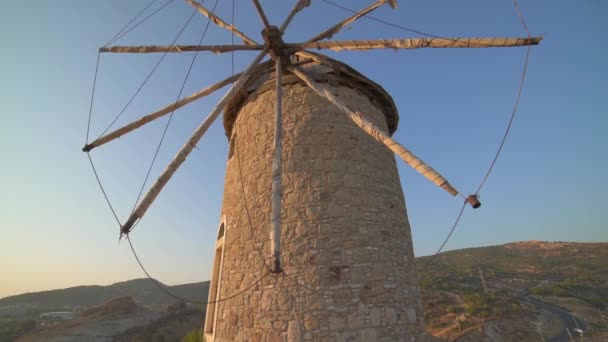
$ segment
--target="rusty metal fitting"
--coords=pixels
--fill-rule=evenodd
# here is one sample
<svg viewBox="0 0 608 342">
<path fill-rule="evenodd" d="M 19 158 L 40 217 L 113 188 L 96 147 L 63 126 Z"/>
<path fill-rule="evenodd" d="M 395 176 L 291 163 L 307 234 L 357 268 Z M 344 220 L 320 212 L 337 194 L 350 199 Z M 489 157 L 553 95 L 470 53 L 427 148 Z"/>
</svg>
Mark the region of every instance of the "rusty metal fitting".
<svg viewBox="0 0 608 342">
<path fill-rule="evenodd" d="M 481 205 L 481 204 L 478 198 L 479 198 L 479 196 L 474 194 L 467 196 L 466 200 L 471 206 L 472 208 L 476 209 L 480 207 Z"/>
</svg>

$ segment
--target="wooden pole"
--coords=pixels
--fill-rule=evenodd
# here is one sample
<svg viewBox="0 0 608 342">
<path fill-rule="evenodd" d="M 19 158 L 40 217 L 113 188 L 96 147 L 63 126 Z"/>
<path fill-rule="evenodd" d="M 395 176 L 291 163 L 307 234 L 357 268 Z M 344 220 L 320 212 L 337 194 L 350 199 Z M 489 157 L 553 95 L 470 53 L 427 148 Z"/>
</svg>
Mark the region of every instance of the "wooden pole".
<svg viewBox="0 0 608 342">
<path fill-rule="evenodd" d="M 479 276 L 481 281 L 482 286 L 484 293 L 487 293 L 488 291 L 488 287 L 487 289 L 486 282 L 484 277 L 483 270 L 482 271 L 481 267 L 478 267 Z"/>
<path fill-rule="evenodd" d="M 566 330 L 571 342 L 574 342 L 573 336 L 571 334 L 568 328 L 566 328 Z"/>
<path fill-rule="evenodd" d="M 541 339 L 542 342 L 545 342 L 545 339 L 540 328 L 540 322 L 536 322 L 536 325 L 535 323 L 537 330 L 538 334 L 540 335 Z"/>
<path fill-rule="evenodd" d="M 308 42 L 313 42 L 331 38 L 331 37 L 337 33 L 342 29 L 357 20 L 388 2 L 388 0 L 379 0 L 364 9 L 347 18 L 326 30 L 316 35 L 308 40 Z"/>
<path fill-rule="evenodd" d="M 228 30 L 243 40 L 244 43 L 250 45 L 258 45 L 254 40 L 250 38 L 242 32 L 237 29 L 234 25 L 231 25 L 226 22 L 197 2 L 193 0 L 184 0 L 187 2 L 198 10 L 202 14 L 208 18 L 212 21 L 219 27 L 224 28 Z"/>
<path fill-rule="evenodd" d="M 276 96 L 277 98 L 275 112 L 274 150 L 272 169 L 272 193 L 271 224 L 272 228 L 271 235 L 271 246 L 274 265 L 274 273 L 281 273 L 281 200 L 282 196 L 281 191 L 282 186 L 281 182 L 282 172 L 282 75 L 281 56 L 276 57 Z"/>
<path fill-rule="evenodd" d="M 183 146 L 143 198 L 132 213 L 127 221 L 121 228 L 121 234 L 128 234 L 135 223 L 141 218 L 176 171 L 180 167 L 207 130 L 223 110 L 226 105 L 232 98 L 233 93 L 238 93 L 242 88 L 253 72 L 256 66 L 263 58 L 267 53 L 269 49 L 264 49 L 251 63 L 246 70 L 226 93 L 207 117 L 195 131 L 189 140 Z"/>
<path fill-rule="evenodd" d="M 387 134 L 363 117 L 360 113 L 353 111 L 345 104 L 333 95 L 333 93 L 323 85 L 316 83 L 302 71 L 298 67 L 288 66 L 289 71 L 296 75 L 299 78 L 311 89 L 318 95 L 326 99 L 333 104 L 359 127 L 373 138 L 382 143 L 399 156 L 405 162 L 429 180 L 442 188 L 455 197 L 459 193 L 448 181 L 432 168 L 421 160 L 410 151 Z"/>
<path fill-rule="evenodd" d="M 283 23 L 280 28 L 281 33 L 284 33 L 286 29 L 292 20 L 298 12 L 311 5 L 310 4 L 310 0 L 299 0 L 294 6 L 288 15 Z"/>
<path fill-rule="evenodd" d="M 162 46 L 153 46 L 117 46 L 103 47 L 99 49 L 99 52 L 106 53 L 106 52 L 117 53 L 156 53 L 163 52 L 176 53 L 200 51 L 209 51 L 217 54 L 235 51 L 261 50 L 265 47 L 262 45 L 184 45 Z"/>
<path fill-rule="evenodd" d="M 259 0 L 253 0 L 253 2 L 258 13 L 264 25 L 267 30 L 270 30 L 271 25 L 270 24 L 260 3 L 259 4 Z"/>
<path fill-rule="evenodd" d="M 502 47 L 512 47 L 519 46 L 538 45 L 543 38 L 542 37 L 524 38 L 497 38 L 422 38 L 400 39 L 362 40 L 326 41 L 312 41 L 301 43 L 285 44 L 286 48 L 291 48 L 295 50 L 302 49 L 328 49 L 336 51 L 347 50 L 393 49 L 443 48 L 479 48 Z"/>
<path fill-rule="evenodd" d="M 598 312 L 602 320 L 608 329 L 608 323 L 602 313 L 600 309 L 597 309 Z"/>
<path fill-rule="evenodd" d="M 87 152 L 95 148 L 118 138 L 150 122 L 166 115 L 196 100 L 208 95 L 221 88 L 237 80 L 243 73 L 240 73 L 227 78 L 215 84 L 201 90 L 187 97 L 181 99 L 176 102 L 156 111 L 137 120 L 112 132 L 100 137 L 84 147 L 83 151 Z"/>
</svg>

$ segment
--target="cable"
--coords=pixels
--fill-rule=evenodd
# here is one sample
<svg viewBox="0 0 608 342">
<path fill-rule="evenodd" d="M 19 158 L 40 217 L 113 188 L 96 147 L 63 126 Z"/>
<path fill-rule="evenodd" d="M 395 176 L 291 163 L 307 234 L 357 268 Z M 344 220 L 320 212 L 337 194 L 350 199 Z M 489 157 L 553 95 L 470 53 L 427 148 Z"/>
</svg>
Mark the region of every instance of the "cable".
<svg viewBox="0 0 608 342">
<path fill-rule="evenodd" d="M 172 110 L 170 114 L 161 137 L 148 170 L 136 200 L 132 209 L 131 214 L 134 212 L 140 199 L 142 195 L 156 160 L 158 155 L 175 112 L 175 108 L 180 99 L 195 62 L 199 52 L 197 51 L 193 56 L 185 77 L 183 81 Z M 207 23 L 199 40 L 198 45 L 201 45 L 203 42 L 209 27 L 211 20 L 208 18 Z M 219 0 L 216 0 L 213 8 L 212 13 L 216 10 Z"/>
<path fill-rule="evenodd" d="M 121 116 L 140 92 L 159 66 L 167 55 L 169 50 L 164 52 L 143 82 L 136 91 L 135 93 L 119 113 L 112 121 L 107 128 L 103 131 L 99 137 L 105 135 L 108 131 Z M 195 9 L 189 18 L 183 26 L 170 45 L 170 47 L 175 45 L 176 42 L 184 31 L 198 10 Z"/>
<path fill-rule="evenodd" d="M 373 21 L 379 22 L 384 24 L 410 32 L 419 34 L 435 38 L 444 38 L 439 36 L 427 33 L 414 29 L 406 27 L 379 19 L 367 14 L 363 16 Z M 321 0 L 328 4 L 341 9 L 352 13 L 357 14 L 358 12 L 329 0 Z"/>
<path fill-rule="evenodd" d="M 502 151 L 516 115 L 523 90 L 526 76 L 530 52 L 532 46 L 528 44 L 527 48 L 521 78 L 516 98 L 511 115 L 497 151 L 488 169 L 474 194 L 478 196 L 490 175 Z M 410 28 L 386 21 L 369 15 L 364 15 L 368 19 L 407 31 L 435 38 L 451 39 Z M 428 266 L 433 260 L 435 256 L 439 254 L 447 243 L 458 225 L 466 206 L 466 201 L 465 201 L 448 234 L 439 248 L 426 265 Z M 512 0 L 515 9 L 522 25 L 527 34 L 529 40 L 532 37 L 521 11 L 516 0 Z M 352 13 L 358 13 L 358 12 L 329 0 L 322 0 L 323 2 Z"/>
<path fill-rule="evenodd" d="M 104 197 L 111 211 L 119 226 L 121 227 L 122 225 L 114 209 L 104 188 L 97 171 L 91 156 L 89 152 L 86 152 L 87 156 L 89 160 L 93 171 L 98 183 Z"/>
<path fill-rule="evenodd" d="M 523 89 L 531 46 L 528 45 L 519 88 L 511 116 L 497 152 L 492 161 L 489 168 L 475 193 L 476 196 L 485 184 L 495 165 L 503 149 L 517 111 Z M 169 296 L 184 302 L 199 304 L 217 303 L 231 299 L 247 291 L 261 282 L 270 272 L 265 273 L 255 282 L 242 291 L 217 301 L 203 302 L 186 300 L 172 293 L 163 287 L 156 279 L 152 278 L 139 258 L 128 234 L 127 239 L 134 256 L 140 267 L 149 279 L 153 281 L 156 286 Z M 270 270 L 260 249 L 254 232 L 245 192 L 235 125 L 235 146 L 237 155 L 239 176 L 249 227 L 258 252 L 266 270 Z M 140 199 L 167 132 L 169 126 L 173 117 L 174 110 L 170 115 L 139 193 L 133 209 L 134 210 Z M 173 1 L 171 0 L 147 17 L 125 32 L 123 31 L 157 0 L 153 0 L 112 38 L 108 44 L 119 39 Z M 108 131 L 124 112 L 138 94 L 168 53 L 165 52 L 133 96 L 101 135 L 102 136 Z M 429 261 L 427 265 L 440 253 L 454 232 L 463 214 L 466 205 L 465 201 L 449 233 L 439 248 Z M 105 199 L 109 206 L 117 222 L 121 226 L 120 222 L 103 187 L 90 154 L 86 153 Z M 100 60 L 100 55 L 98 54 L 96 69 L 93 84 L 87 129 L 87 143 L 89 138 L 90 127 L 95 89 Z M 408 31 L 436 38 L 442 37 L 394 24 L 366 15 L 369 19 Z M 198 51 L 193 58 L 181 87 L 177 99 L 179 99 L 184 89 L 198 54 Z M 304 287 L 312 291 L 320 291 L 299 283 L 295 277 L 298 273 L 288 273 L 282 272 L 283 276 L 291 278 L 296 286 Z M 514 5 L 529 38 L 532 38 L 517 3 L 513 0 Z M 196 12 L 196 9 L 171 44 L 172 47 L 190 22 Z M 327 3 L 354 13 L 354 11 L 328 0 L 322 0 Z M 209 26 L 209 19 L 198 45 L 201 45 Z M 234 26 L 235 14 L 234 0 L 232 0 L 232 23 Z M 234 76 L 234 50 L 231 54 L 232 74 Z M 216 0 L 212 13 L 215 10 L 219 0 Z M 234 37 L 231 36 L 232 45 L 234 46 Z M 385 281 L 381 279 L 376 281 Z"/>
<path fill-rule="evenodd" d="M 364 17 L 371 20 L 396 28 L 409 32 L 427 36 L 432 38 L 443 39 L 457 43 L 458 39 L 449 38 L 429 33 L 400 25 L 386 21 L 370 15 L 366 14 Z M 329 0 L 321 0 L 328 4 L 341 9 L 352 13 L 357 14 L 358 12 Z M 490 47 L 493 45 L 474 43 L 469 43 L 472 45 L 482 47 Z"/>
<path fill-rule="evenodd" d="M 235 147 L 238 167 L 239 179 L 241 186 L 241 191 L 244 205 L 248 222 L 248 226 L 257 251 L 264 266 L 269 273 L 271 273 L 271 269 L 268 265 L 261 249 L 254 230 L 249 209 L 247 204 L 247 200 L 244 185 L 244 180 L 242 175 L 242 171 L 241 162 L 238 144 L 237 123 L 235 119 L 233 133 L 233 138 L 235 142 Z M 235 64 L 234 55 L 234 50 L 231 53 L 231 73 L 234 77 Z M 235 22 L 234 0 L 233 0 L 232 13 L 232 25 L 235 26 Z M 234 35 L 231 35 L 231 43 L 234 47 Z M 234 87 L 232 87 L 232 98 L 234 98 Z"/>
<path fill-rule="evenodd" d="M 247 203 L 246 193 L 244 186 L 244 180 L 242 176 L 242 172 L 241 165 L 239 149 L 238 144 L 238 136 L 235 121 L 234 128 L 234 135 L 233 139 L 235 140 L 235 153 L 237 157 L 238 170 L 239 174 L 239 180 L 241 184 L 241 191 L 244 205 L 248 221 L 248 225 L 253 240 L 256 246 L 256 249 L 266 269 L 270 272 L 271 270 L 266 261 L 261 250 L 256 236 L 253 227 L 250 212 Z"/>
<path fill-rule="evenodd" d="M 502 138 L 498 149 L 484 177 L 475 193 L 478 194 L 485 184 L 488 178 L 493 170 L 494 166 L 502 151 L 508 136 L 518 109 L 519 104 L 525 81 L 531 47 L 529 44 L 527 47 L 523 69 L 517 94 L 513 109 L 506 129 Z M 520 10 L 516 0 L 512 0 L 513 4 L 522 24 L 523 27 L 527 33 L 529 38 L 531 38 L 531 34 L 526 24 L 522 14 Z"/>
<path fill-rule="evenodd" d="M 100 52 L 98 52 L 93 82 L 92 91 L 90 101 L 90 105 L 88 118 L 86 134 L 86 138 L 85 145 L 87 145 L 89 141 L 90 128 L 91 124 L 91 120 L 93 111 L 93 107 L 95 92 L 100 61 L 100 56 L 101 56 Z"/>
<path fill-rule="evenodd" d="M 268 273 L 265 273 L 250 285 L 244 289 L 238 292 L 226 297 L 213 301 L 204 301 L 188 300 L 176 295 L 161 285 L 163 284 L 160 283 L 150 275 L 138 256 L 130 239 L 130 237 L 127 233 L 127 240 L 129 244 L 131 251 L 140 267 L 145 274 L 161 291 L 177 300 L 188 303 L 203 305 L 211 304 L 216 303 L 220 303 L 234 298 L 241 295 L 260 283 L 265 277 L 269 275 Z M 258 270 L 263 272 L 263 269 Z"/>
<path fill-rule="evenodd" d="M 479 193 L 485 184 L 491 173 L 502 151 L 516 115 L 521 97 L 526 76 L 531 48 L 528 44 L 526 52 L 520 81 L 516 98 L 511 115 L 498 149 L 488 169 L 474 194 L 475 196 L 479 196 Z M 427 267 L 434 260 L 435 256 L 439 254 L 450 238 L 455 230 L 463 214 L 467 202 L 465 201 L 450 231 L 440 247 L 435 254 L 434 254 L 426 265 Z M 518 15 L 523 27 L 527 33 L 529 38 L 531 38 L 531 34 L 526 24 L 522 13 L 520 10 L 516 0 L 512 0 L 515 9 Z M 330 0 L 322 0 L 327 2 Z"/>
<path fill-rule="evenodd" d="M 122 27 L 120 31 L 115 34 L 105 45 L 106 46 L 110 44 L 132 23 L 151 6 L 158 0 L 152 0 L 148 5 L 144 7 L 141 11 L 126 24 Z"/>
<path fill-rule="evenodd" d="M 448 234 L 441 245 L 425 265 L 427 267 L 431 264 L 436 257 L 443 249 L 451 237 L 459 223 L 461 219 L 465 209 L 467 203 L 466 200 L 463 203 L 461 208 Z"/>
<path fill-rule="evenodd" d="M 117 41 L 123 37 L 137 27 L 159 12 L 163 9 L 168 5 L 174 1 L 175 0 L 169 0 L 159 8 L 143 19 L 137 23 L 131 28 L 120 35 L 108 43 L 106 46 Z"/>
</svg>

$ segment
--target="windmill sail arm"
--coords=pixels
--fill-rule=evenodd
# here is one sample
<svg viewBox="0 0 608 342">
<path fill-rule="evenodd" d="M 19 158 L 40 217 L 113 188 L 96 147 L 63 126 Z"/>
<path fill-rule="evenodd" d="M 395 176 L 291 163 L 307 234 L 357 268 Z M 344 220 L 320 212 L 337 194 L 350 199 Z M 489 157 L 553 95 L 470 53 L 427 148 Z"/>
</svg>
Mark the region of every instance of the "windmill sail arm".
<svg viewBox="0 0 608 342">
<path fill-rule="evenodd" d="M 196 8 L 199 12 L 211 20 L 215 24 L 219 27 L 227 29 L 235 35 L 242 39 L 245 44 L 252 45 L 259 45 L 255 41 L 236 28 L 234 25 L 231 25 L 226 22 L 213 13 L 197 2 L 193 0 L 184 0 L 192 6 Z"/>
<path fill-rule="evenodd" d="M 234 93 L 238 93 L 244 86 L 247 81 L 254 71 L 256 66 L 264 57 L 267 53 L 269 49 L 264 49 L 251 63 L 238 79 L 222 98 L 203 122 L 197 128 L 193 134 L 189 139 L 182 147 L 171 162 L 163 172 L 138 204 L 127 221 L 121 228 L 121 234 L 128 234 L 135 223 L 141 219 L 163 188 L 168 182 L 176 171 L 180 167 L 208 129 L 224 109 Z"/>
<path fill-rule="evenodd" d="M 192 102 L 210 94 L 221 88 L 232 83 L 242 75 L 240 73 L 234 75 L 203 89 L 196 92 L 189 96 L 183 98 L 174 103 L 169 105 L 150 114 L 144 116 L 139 119 L 100 137 L 87 145 L 82 150 L 86 152 L 116 139 L 132 131 L 137 129 L 150 122 L 166 115 Z"/>
<path fill-rule="evenodd" d="M 206 51 L 216 53 L 223 53 L 235 51 L 261 50 L 265 47 L 262 45 L 184 45 L 156 46 L 152 45 L 150 46 L 117 46 L 103 47 L 99 49 L 99 52 L 106 53 L 108 52 L 113 53 L 157 53 L 161 52 L 180 53 L 185 52 Z"/>
<path fill-rule="evenodd" d="M 298 13 L 305 8 L 309 6 L 310 6 L 310 0 L 298 0 L 298 1 L 294 6 L 284 21 L 280 28 L 280 32 L 284 32 L 297 13 Z"/>
<path fill-rule="evenodd" d="M 382 143 L 401 158 L 402 160 L 432 182 L 445 190 L 449 193 L 454 196 L 459 193 L 447 180 L 431 167 L 420 159 L 410 151 L 388 135 L 388 134 L 363 117 L 361 113 L 351 110 L 346 104 L 341 101 L 325 86 L 313 81 L 310 77 L 297 67 L 289 66 L 289 70 L 299 78 L 312 90 L 318 95 L 326 99 L 334 105 L 359 127 L 374 139 Z"/>
<path fill-rule="evenodd" d="M 259 1 L 260 0 L 253 0 L 254 5 L 263 23 L 265 28 L 268 30 L 270 30 L 270 26 L 271 26 L 263 9 Z"/>
<path fill-rule="evenodd" d="M 308 42 L 313 42 L 331 38 L 342 29 L 347 26 L 376 9 L 380 7 L 390 0 L 379 0 L 364 9 L 347 18 L 326 30 L 320 33 L 308 40 Z"/>
<path fill-rule="evenodd" d="M 286 47 L 296 49 L 328 49 L 336 51 L 347 50 L 395 49 L 441 48 L 476 48 L 509 47 L 538 45 L 543 37 L 520 38 L 483 37 L 485 38 L 422 38 L 400 39 L 360 40 L 328 41 L 320 41 L 290 44 L 286 44 Z"/>
</svg>

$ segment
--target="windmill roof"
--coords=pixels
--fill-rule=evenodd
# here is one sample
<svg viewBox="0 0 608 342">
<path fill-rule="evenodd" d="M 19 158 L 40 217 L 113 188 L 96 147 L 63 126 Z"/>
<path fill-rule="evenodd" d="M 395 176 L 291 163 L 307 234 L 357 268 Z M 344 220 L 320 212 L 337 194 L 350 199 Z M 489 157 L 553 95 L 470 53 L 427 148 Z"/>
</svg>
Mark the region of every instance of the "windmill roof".
<svg viewBox="0 0 608 342">
<path fill-rule="evenodd" d="M 347 64 L 317 53 L 307 53 L 315 60 L 305 59 L 296 55 L 291 63 L 299 63 L 300 67 L 306 70 L 316 82 L 336 84 L 353 88 L 358 90 L 369 97 L 371 102 L 380 108 L 384 113 L 389 131 L 391 135 L 396 131 L 399 119 L 397 108 L 392 98 L 383 87 L 363 75 Z M 275 84 L 274 61 L 268 61 L 259 65 L 240 92 L 234 96 L 228 104 L 224 112 L 224 125 L 226 136 L 230 139 L 234 122 L 241 107 L 249 100 L 253 99 L 265 91 L 274 90 Z M 282 79 L 283 84 L 291 84 L 300 82 L 296 76 L 291 74 L 285 74 Z"/>
</svg>

